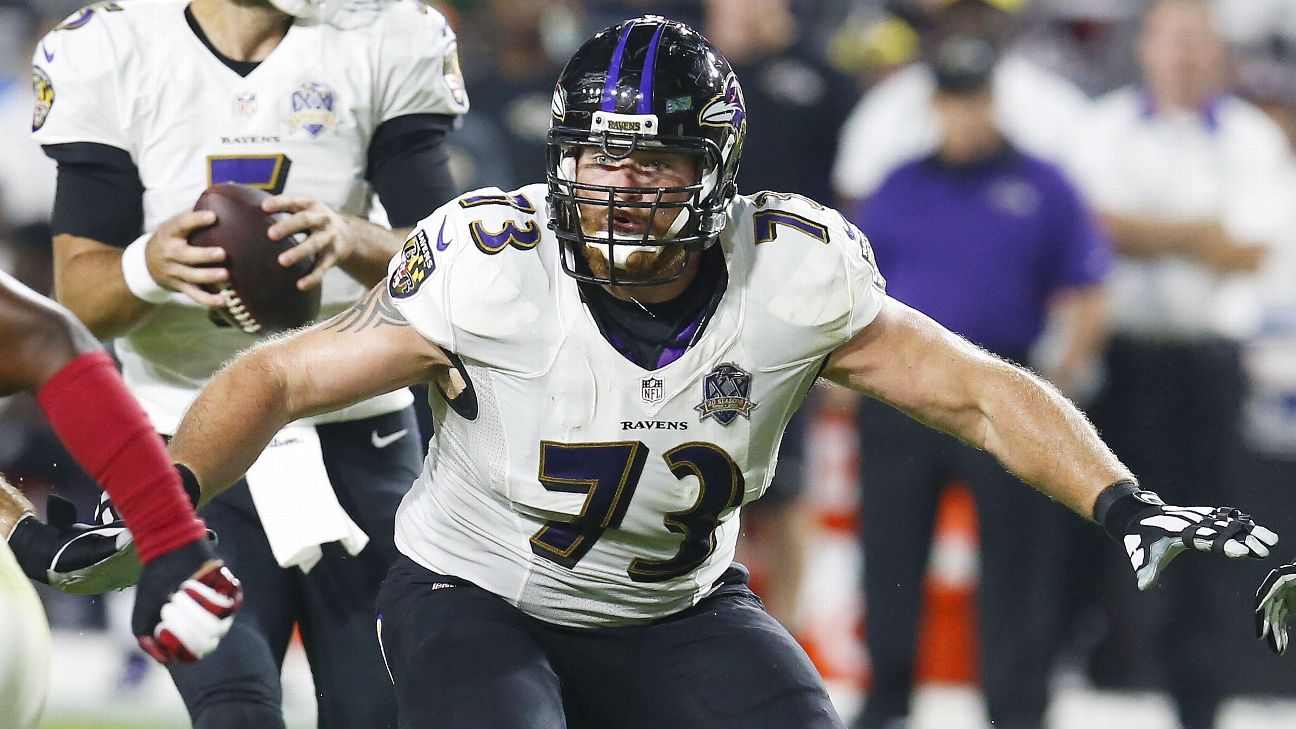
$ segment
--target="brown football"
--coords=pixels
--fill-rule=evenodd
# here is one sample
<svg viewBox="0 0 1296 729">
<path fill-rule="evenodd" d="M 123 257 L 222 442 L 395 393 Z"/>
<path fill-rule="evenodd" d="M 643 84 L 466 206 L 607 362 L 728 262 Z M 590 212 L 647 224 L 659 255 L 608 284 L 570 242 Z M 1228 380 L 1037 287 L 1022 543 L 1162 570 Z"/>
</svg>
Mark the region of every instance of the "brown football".
<svg viewBox="0 0 1296 729">
<path fill-rule="evenodd" d="M 195 205 L 194 210 L 212 210 L 216 215 L 216 223 L 192 234 L 189 239 L 191 245 L 221 247 L 227 252 L 223 266 L 229 270 L 229 281 L 211 288 L 226 299 L 226 305 L 218 311 L 230 324 L 249 334 L 264 335 L 280 332 L 307 324 L 317 317 L 321 301 L 320 286 L 305 292 L 298 290 L 295 283 L 314 268 L 313 256 L 285 268 L 276 260 L 280 254 L 302 240 L 303 233 L 276 242 L 267 237 L 267 230 L 276 220 L 286 218 L 286 214 L 267 214 L 259 206 L 270 195 L 264 191 L 236 184 L 219 184 L 205 190 Z"/>
</svg>

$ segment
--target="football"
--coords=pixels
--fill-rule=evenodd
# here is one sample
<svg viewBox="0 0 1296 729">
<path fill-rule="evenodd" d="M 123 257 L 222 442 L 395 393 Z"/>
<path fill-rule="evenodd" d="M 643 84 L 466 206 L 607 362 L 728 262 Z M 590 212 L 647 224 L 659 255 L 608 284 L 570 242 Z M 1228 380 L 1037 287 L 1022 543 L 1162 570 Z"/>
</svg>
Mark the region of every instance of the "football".
<svg viewBox="0 0 1296 729">
<path fill-rule="evenodd" d="M 266 191 L 235 184 L 221 184 L 210 187 L 202 193 L 195 205 L 194 210 L 212 210 L 216 215 L 216 223 L 192 234 L 189 240 L 192 245 L 222 247 L 227 254 L 223 266 L 229 270 L 229 280 L 210 288 L 227 302 L 218 312 L 230 324 L 249 334 L 267 335 L 298 327 L 313 321 L 318 314 L 321 301 L 321 286 L 304 292 L 297 289 L 296 282 L 314 268 L 313 255 L 286 268 L 278 263 L 278 256 L 302 240 L 303 233 L 276 242 L 268 238 L 267 231 L 275 221 L 288 217 L 284 213 L 269 214 L 261 210 L 261 202 L 270 196 Z"/>
</svg>

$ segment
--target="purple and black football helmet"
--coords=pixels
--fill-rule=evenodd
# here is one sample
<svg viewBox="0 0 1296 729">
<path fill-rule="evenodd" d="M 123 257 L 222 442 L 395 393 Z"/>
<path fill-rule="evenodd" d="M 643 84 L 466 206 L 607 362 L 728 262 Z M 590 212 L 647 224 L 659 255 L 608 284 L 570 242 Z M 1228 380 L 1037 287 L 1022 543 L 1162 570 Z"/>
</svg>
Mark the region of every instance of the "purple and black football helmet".
<svg viewBox="0 0 1296 729">
<path fill-rule="evenodd" d="M 688 250 L 704 250 L 715 242 L 726 223 L 726 208 L 736 195 L 736 179 L 746 127 L 746 112 L 741 89 L 727 60 L 701 35 L 683 23 L 648 14 L 607 28 L 583 44 L 564 68 L 554 92 L 551 124 L 547 142 L 547 175 L 550 224 L 562 245 L 563 270 L 582 281 L 621 285 L 652 285 L 678 279 L 685 267 L 649 280 L 619 278 L 616 266 L 610 265 L 607 277 L 594 276 L 579 251 L 589 244 L 604 250 L 610 263 L 618 260 L 616 245 L 640 249 L 677 244 Z M 621 159 L 638 150 L 687 154 L 698 158 L 699 180 L 681 187 L 613 187 L 580 183 L 575 180 L 576 156 L 583 147 Z M 580 204 L 606 207 L 610 221 L 616 208 L 648 209 L 650 218 L 642 236 L 615 236 L 610 230 L 586 235 L 581 225 Z M 665 210 L 667 215 L 681 209 L 666 238 L 652 238 L 652 217 Z M 687 197 L 678 201 L 663 199 L 672 193 Z M 614 193 L 632 196 L 635 200 L 615 199 Z"/>
</svg>

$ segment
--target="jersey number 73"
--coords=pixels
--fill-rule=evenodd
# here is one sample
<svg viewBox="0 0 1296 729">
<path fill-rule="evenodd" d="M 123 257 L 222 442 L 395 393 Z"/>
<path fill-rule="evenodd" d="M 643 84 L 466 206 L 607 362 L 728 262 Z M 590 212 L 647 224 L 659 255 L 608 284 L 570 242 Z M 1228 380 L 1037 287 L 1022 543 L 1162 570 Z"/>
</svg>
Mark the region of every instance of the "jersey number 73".
<svg viewBox="0 0 1296 729">
<path fill-rule="evenodd" d="M 607 528 L 618 528 L 629 506 L 649 454 L 647 446 L 640 441 L 571 444 L 542 441 L 540 452 L 539 481 L 550 491 L 586 494 L 581 514 L 571 521 L 549 521 L 529 539 L 533 553 L 571 569 L 586 555 Z M 634 558 L 626 571 L 636 582 L 662 582 L 690 573 L 709 557 L 715 548 L 714 534 L 723 511 L 741 504 L 744 494 L 744 479 L 740 468 L 726 452 L 714 444 L 690 441 L 661 455 L 676 478 L 692 475 L 699 480 L 698 496 L 691 507 L 664 515 L 664 526 L 670 531 L 684 536 L 678 552 L 669 559 Z"/>
</svg>

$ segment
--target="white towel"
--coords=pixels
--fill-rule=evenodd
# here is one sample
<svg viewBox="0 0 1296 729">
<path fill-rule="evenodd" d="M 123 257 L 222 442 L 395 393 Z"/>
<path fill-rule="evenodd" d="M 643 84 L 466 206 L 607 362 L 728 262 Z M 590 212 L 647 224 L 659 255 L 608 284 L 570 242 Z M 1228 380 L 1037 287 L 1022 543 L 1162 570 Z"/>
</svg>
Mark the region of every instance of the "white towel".
<svg viewBox="0 0 1296 729">
<path fill-rule="evenodd" d="M 339 503 L 324 466 L 319 438 L 314 426 L 290 425 L 279 432 L 247 472 L 246 477 L 252 497 L 276 561 L 284 568 L 295 566 L 308 573 L 323 555 L 319 545 L 339 541 L 352 556 L 357 555 L 370 539 L 349 517 Z"/>
</svg>

